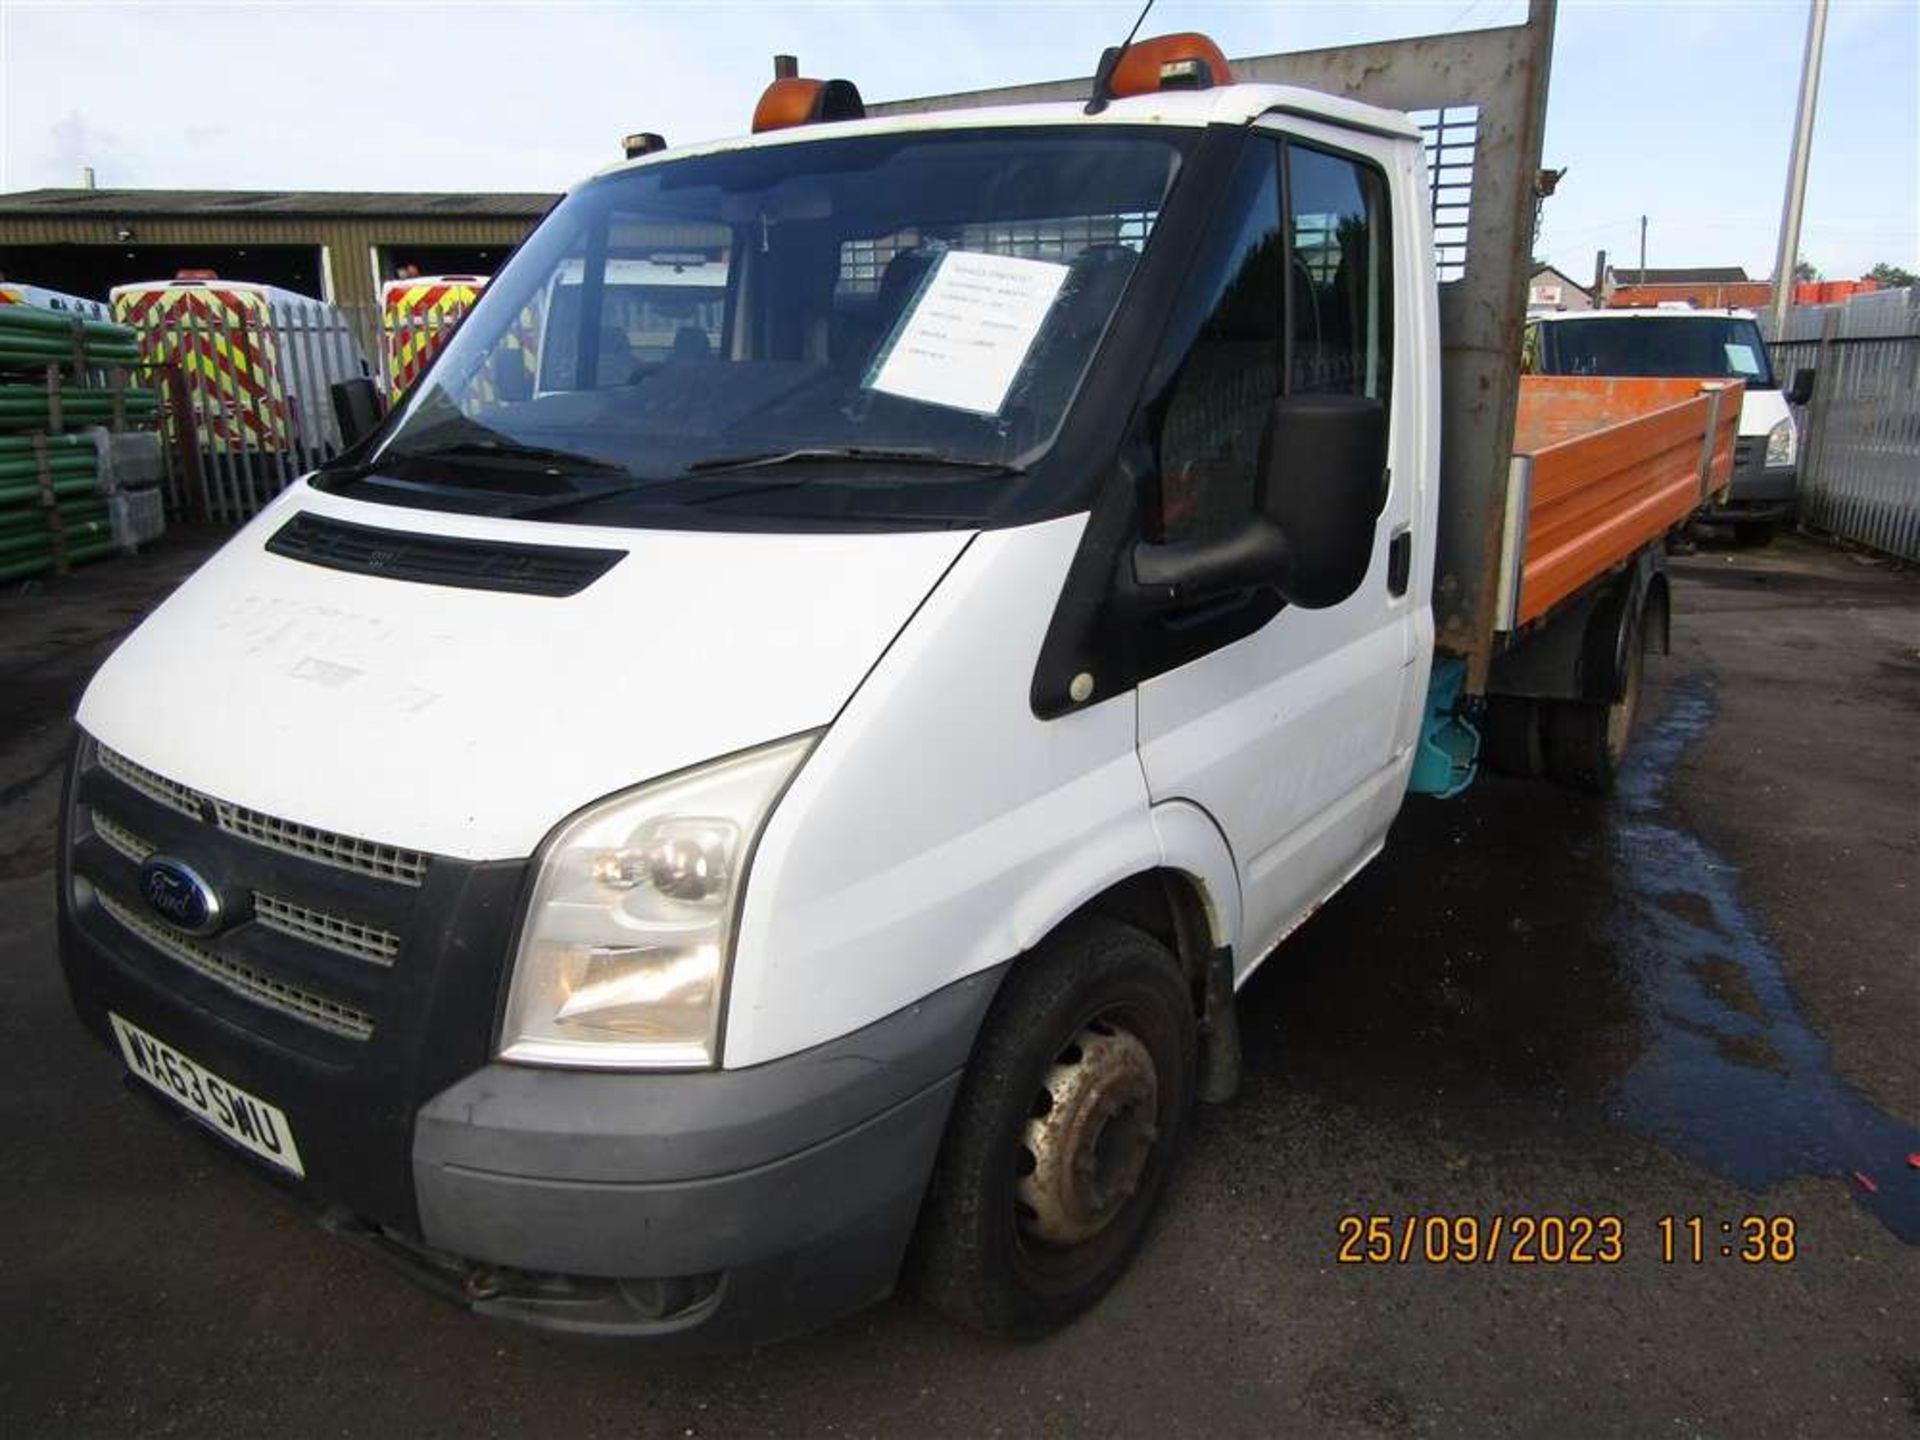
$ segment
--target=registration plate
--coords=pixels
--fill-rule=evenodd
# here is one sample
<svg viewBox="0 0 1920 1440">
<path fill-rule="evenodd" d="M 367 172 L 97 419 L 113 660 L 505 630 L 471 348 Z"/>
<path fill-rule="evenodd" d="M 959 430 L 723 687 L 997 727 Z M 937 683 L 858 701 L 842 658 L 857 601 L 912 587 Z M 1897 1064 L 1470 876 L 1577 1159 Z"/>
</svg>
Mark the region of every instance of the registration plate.
<svg viewBox="0 0 1920 1440">
<path fill-rule="evenodd" d="M 131 1073 L 185 1107 L 209 1126 L 266 1161 L 302 1177 L 305 1173 L 287 1118 L 281 1110 L 211 1072 L 207 1068 L 115 1014 L 108 1013 L 112 1027 Z"/>
</svg>

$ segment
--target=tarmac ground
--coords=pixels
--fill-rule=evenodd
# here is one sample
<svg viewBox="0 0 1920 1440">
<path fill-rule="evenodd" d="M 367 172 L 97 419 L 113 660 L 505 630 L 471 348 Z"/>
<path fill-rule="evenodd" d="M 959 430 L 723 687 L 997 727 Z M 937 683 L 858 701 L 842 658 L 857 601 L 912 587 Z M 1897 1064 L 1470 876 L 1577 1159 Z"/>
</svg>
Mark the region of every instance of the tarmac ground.
<svg viewBox="0 0 1920 1440">
<path fill-rule="evenodd" d="M 1289 941 L 1240 996 L 1248 1075 L 1237 1101 L 1202 1111 L 1164 1214 L 1137 1266 L 1097 1310 L 1049 1341 L 1018 1347 L 960 1332 L 904 1296 L 812 1337 L 753 1354 L 688 1360 L 507 1328 L 455 1310 L 320 1231 L 220 1146 L 138 1102 L 68 1011 L 53 952 L 52 866 L 57 795 L 72 706 L 112 643 L 207 553 L 193 537 L 0 596 L 0 970 L 13 977 L 1 1014 L 0 1431 L 12 1435 L 1034 1435 L 1915 1435 L 1920 1412 L 1920 578 L 1884 562 L 1792 535 L 1763 550 L 1709 548 L 1675 559 L 1674 655 L 1652 663 L 1650 697 L 1625 782 L 1606 800 L 1488 776 L 1457 801 L 1409 801 L 1385 854 Z M 1429 1217 L 1618 1219 L 1617 1263 L 1428 1262 Z M 1403 1262 L 1341 1262 L 1342 1242 L 1376 1216 L 1419 1237 Z M 1748 1217 L 1758 1218 L 1768 1258 L 1747 1263 Z"/>
</svg>

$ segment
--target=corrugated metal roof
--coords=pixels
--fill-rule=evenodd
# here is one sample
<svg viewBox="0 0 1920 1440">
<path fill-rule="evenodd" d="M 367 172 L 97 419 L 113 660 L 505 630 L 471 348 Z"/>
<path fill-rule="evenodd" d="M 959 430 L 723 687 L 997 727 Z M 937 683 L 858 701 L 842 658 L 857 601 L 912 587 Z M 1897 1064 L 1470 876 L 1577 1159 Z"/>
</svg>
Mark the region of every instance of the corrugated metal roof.
<svg viewBox="0 0 1920 1440">
<path fill-rule="evenodd" d="M 555 194 L 535 193 L 256 191 L 49 188 L 0 194 L 0 216 L 84 217 L 89 216 L 279 216 L 311 218 L 361 216 L 420 218 L 470 217 L 537 218 L 558 198 Z"/>
<path fill-rule="evenodd" d="M 1611 273 L 1616 282 L 1631 285 L 1673 285 L 1749 283 L 1749 277 L 1743 267 L 1648 268 L 1643 271 L 1636 268 L 1614 267 Z"/>
</svg>

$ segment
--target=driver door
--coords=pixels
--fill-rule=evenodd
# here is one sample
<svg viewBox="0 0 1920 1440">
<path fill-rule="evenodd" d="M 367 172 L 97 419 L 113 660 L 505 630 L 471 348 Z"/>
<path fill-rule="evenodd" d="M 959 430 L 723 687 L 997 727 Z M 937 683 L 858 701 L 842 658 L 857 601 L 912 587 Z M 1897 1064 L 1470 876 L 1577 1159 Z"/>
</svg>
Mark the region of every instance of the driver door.
<svg viewBox="0 0 1920 1440">
<path fill-rule="evenodd" d="M 1190 800 L 1212 815 L 1236 856 L 1244 919 L 1235 962 L 1242 974 L 1378 847 L 1404 784 L 1424 688 L 1409 681 L 1419 650 L 1411 576 L 1414 460 L 1402 406 L 1394 401 L 1395 326 L 1387 145 L 1342 135 L 1339 146 L 1253 133 L 1234 186 L 1236 210 L 1217 223 L 1239 226 L 1233 245 L 1207 271 L 1212 300 L 1156 416 L 1162 539 L 1197 539 L 1230 528 L 1251 510 L 1262 429 L 1272 400 L 1285 394 L 1360 394 L 1380 399 L 1388 409 L 1390 480 L 1367 577 L 1349 599 L 1319 611 L 1284 605 L 1271 590 L 1252 591 L 1143 621 L 1142 650 L 1150 659 L 1138 692 L 1140 757 L 1153 801 Z"/>
</svg>

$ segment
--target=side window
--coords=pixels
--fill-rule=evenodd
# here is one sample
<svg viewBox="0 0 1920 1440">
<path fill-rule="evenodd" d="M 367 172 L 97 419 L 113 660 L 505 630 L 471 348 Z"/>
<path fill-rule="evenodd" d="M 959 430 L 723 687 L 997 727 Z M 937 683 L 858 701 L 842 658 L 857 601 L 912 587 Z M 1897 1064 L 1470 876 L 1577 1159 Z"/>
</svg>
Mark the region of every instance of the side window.
<svg viewBox="0 0 1920 1440">
<path fill-rule="evenodd" d="M 1382 175 L 1369 165 L 1297 144 L 1287 146 L 1290 246 L 1289 393 L 1348 394 L 1388 400 L 1392 351 L 1390 226 Z"/>
<path fill-rule="evenodd" d="M 1281 144 L 1256 137 L 1248 143 L 1225 214 L 1239 216 L 1236 234 L 1195 277 L 1204 316 L 1189 338 L 1176 327 L 1175 338 L 1189 345 L 1168 391 L 1159 432 L 1160 534 L 1168 542 L 1206 538 L 1228 531 L 1252 510 L 1260 445 L 1271 402 L 1282 394 L 1353 394 L 1389 401 L 1392 352 L 1391 222 L 1382 174 L 1369 164 L 1298 144 Z"/>
<path fill-rule="evenodd" d="M 1280 393 L 1286 236 L 1281 223 L 1279 145 L 1257 138 L 1248 143 L 1223 214 L 1240 216 L 1226 249 L 1198 277 L 1202 319 L 1170 387 L 1159 432 L 1160 529 L 1166 541 L 1201 539 L 1223 533 L 1251 510 L 1261 434 L 1273 399 Z"/>
</svg>

